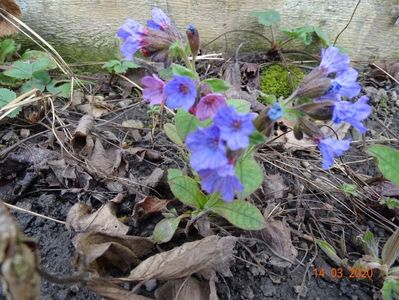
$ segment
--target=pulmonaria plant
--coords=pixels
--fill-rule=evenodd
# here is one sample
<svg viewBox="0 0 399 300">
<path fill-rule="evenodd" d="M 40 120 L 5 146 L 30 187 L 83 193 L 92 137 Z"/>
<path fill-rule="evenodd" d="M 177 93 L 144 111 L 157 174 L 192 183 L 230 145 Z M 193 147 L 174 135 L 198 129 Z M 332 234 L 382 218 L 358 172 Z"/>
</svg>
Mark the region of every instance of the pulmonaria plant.
<svg viewBox="0 0 399 300">
<path fill-rule="evenodd" d="M 132 20 L 128 20 L 118 31 L 118 35 L 123 41 L 121 51 L 127 59 L 131 59 L 137 50 L 157 61 L 165 61 L 169 75 L 161 78 L 155 75 L 142 78 L 144 100 L 151 105 L 166 106 L 177 111 L 173 124 L 165 124 L 164 129 L 168 137 L 182 148 L 187 156 L 187 164 L 192 168 L 184 174 L 180 170 L 172 169 L 168 171 L 168 182 L 173 193 L 179 200 L 195 210 L 179 216 L 174 212 L 170 212 L 155 228 L 153 236 L 156 241 L 165 242 L 171 239 L 181 219 L 190 217 L 195 220 L 210 212 L 220 215 L 236 226 L 245 229 L 254 230 L 264 228 L 265 223 L 262 213 L 253 205 L 245 201 L 263 182 L 263 171 L 253 157 L 255 146 L 263 142 L 266 136 L 270 136 L 276 122 L 281 118 L 290 118 L 296 122 L 294 130 L 295 136 L 300 139 L 305 134 L 317 144 L 322 156 L 322 165 L 325 170 L 333 166 L 335 157 L 342 156 L 352 143 L 349 139 L 338 141 L 330 135 L 326 135 L 319 127 L 319 121 L 346 122 L 352 125 L 361 133 L 365 133 L 367 129 L 362 122 L 371 114 L 371 107 L 367 104 L 368 98 L 364 96 L 355 102 L 350 101 L 360 93 L 361 87 L 357 81 L 358 72 L 350 66 L 349 56 L 332 47 L 322 50 L 320 64 L 306 76 L 296 91 L 288 98 L 277 101 L 257 116 L 250 112 L 250 104 L 244 100 L 234 99 L 227 99 L 223 93 L 230 88 L 222 79 L 210 78 L 201 80 L 195 69 L 195 59 L 198 53 L 200 40 L 198 30 L 192 25 L 188 25 L 185 40 L 167 15 L 156 7 L 152 12 L 152 19 L 144 26 Z M 299 97 L 313 98 L 311 102 L 299 106 L 291 104 Z M 169 64 L 169 58 L 184 62 L 185 67 L 178 64 Z"/>
</svg>

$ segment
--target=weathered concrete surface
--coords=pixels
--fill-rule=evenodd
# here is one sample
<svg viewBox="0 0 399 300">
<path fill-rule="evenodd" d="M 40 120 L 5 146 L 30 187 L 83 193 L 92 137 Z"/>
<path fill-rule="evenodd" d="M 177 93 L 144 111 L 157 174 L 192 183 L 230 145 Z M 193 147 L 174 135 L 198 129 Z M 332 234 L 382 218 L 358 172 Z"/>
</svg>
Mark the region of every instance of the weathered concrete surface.
<svg viewBox="0 0 399 300">
<path fill-rule="evenodd" d="M 143 22 L 149 17 L 151 7 L 158 6 L 170 14 L 180 29 L 184 29 L 187 24 L 191 23 L 196 25 L 200 32 L 203 41 L 208 41 L 226 31 L 234 29 L 248 29 L 263 32 L 263 28 L 257 25 L 255 19 L 249 16 L 251 11 L 272 8 L 282 13 L 282 27 L 292 28 L 302 26 L 306 24 L 319 26 L 328 33 L 332 40 L 347 23 L 358 0 L 239 0 L 235 1 L 225 0 L 220 1 L 210 0 L 94 0 L 16 0 L 23 4 L 23 20 L 40 34 L 69 56 L 85 60 L 92 60 L 110 54 L 110 49 L 114 49 L 119 42 L 115 37 L 115 31 L 126 18 L 130 17 Z M 399 26 L 394 25 L 399 15 L 399 0 L 362 0 L 357 12 L 347 30 L 340 37 L 338 44 L 348 49 L 354 59 L 363 60 L 377 57 L 382 58 L 393 57 L 399 58 Z M 249 40 L 253 37 L 237 34 L 230 34 L 227 39 L 236 45 L 243 40 Z M 224 47 L 224 39 L 220 39 L 219 47 Z"/>
</svg>

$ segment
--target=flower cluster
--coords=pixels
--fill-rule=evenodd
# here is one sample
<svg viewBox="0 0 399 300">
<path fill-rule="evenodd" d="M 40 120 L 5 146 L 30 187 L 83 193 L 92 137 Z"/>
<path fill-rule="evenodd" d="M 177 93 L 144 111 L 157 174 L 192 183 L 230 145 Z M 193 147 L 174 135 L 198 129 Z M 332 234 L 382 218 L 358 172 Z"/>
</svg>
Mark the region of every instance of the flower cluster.
<svg viewBox="0 0 399 300">
<path fill-rule="evenodd" d="M 233 106 L 222 106 L 217 112 L 210 127 L 197 129 L 196 131 L 188 135 L 186 139 L 186 147 L 191 151 L 190 163 L 193 169 L 197 171 L 201 178 L 202 187 L 206 192 L 211 193 L 219 192 L 225 201 L 233 201 L 236 192 L 243 192 L 243 187 L 236 175 L 234 166 L 243 150 L 249 146 L 250 136 L 255 129 L 253 123 L 253 114 L 242 114 L 237 112 Z"/>
<path fill-rule="evenodd" d="M 177 41 L 181 40 L 180 34 L 167 15 L 160 9 L 156 7 L 152 9 L 152 19 L 147 21 L 147 27 L 131 19 L 127 19 L 117 32 L 117 36 L 123 40 L 123 43 L 120 49 L 126 60 L 131 60 L 137 51 L 141 51 L 145 57 L 151 57 L 153 61 L 166 61 L 168 56 L 168 52 L 171 45 Z"/>
<path fill-rule="evenodd" d="M 301 83 L 294 95 L 297 97 L 306 97 L 313 98 L 313 103 L 305 104 L 294 108 L 305 114 L 300 119 L 294 131 L 301 138 L 303 131 L 316 142 L 321 153 L 323 160 L 322 164 L 324 169 L 328 169 L 334 164 L 334 157 L 341 156 L 350 147 L 350 140 L 345 140 L 341 141 L 325 136 L 318 127 L 304 118 L 309 117 L 312 119 L 325 121 L 331 120 L 336 124 L 343 122 L 349 123 L 362 134 L 368 130 L 362 122 L 371 114 L 372 110 L 371 106 L 367 104 L 368 100 L 368 96 L 362 96 L 355 102 L 347 101 L 359 95 L 361 88 L 360 84 L 357 82 L 358 72 L 350 66 L 350 60 L 348 55 L 340 53 L 339 49 L 335 47 L 330 47 L 321 51 L 321 63 L 309 73 Z M 285 113 L 276 101 L 268 110 L 266 115 L 263 119 L 265 123 L 271 124 Z M 258 119 L 255 123 L 259 123 Z"/>
<path fill-rule="evenodd" d="M 204 96 L 200 98 L 198 97 L 197 86 L 197 82 L 186 76 L 175 75 L 167 82 L 163 81 L 155 75 L 151 76 L 147 76 L 142 79 L 142 84 L 144 85 L 143 94 L 143 99 L 151 105 L 159 105 L 165 103 L 169 108 L 176 109 L 181 108 L 194 114 L 201 121 L 214 117 L 219 109 L 226 106 L 226 99 L 222 94 L 206 91 Z"/>
</svg>

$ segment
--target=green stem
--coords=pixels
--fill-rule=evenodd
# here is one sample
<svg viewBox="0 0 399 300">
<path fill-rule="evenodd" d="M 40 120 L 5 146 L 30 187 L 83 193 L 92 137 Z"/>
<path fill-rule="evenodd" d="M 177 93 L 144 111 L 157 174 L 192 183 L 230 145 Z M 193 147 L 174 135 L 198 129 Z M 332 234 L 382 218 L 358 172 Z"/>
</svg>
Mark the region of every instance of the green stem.
<svg viewBox="0 0 399 300">
<path fill-rule="evenodd" d="M 270 26 L 272 41 L 272 43 L 271 48 L 274 49 L 276 44 L 275 41 L 273 26 Z"/>
<path fill-rule="evenodd" d="M 283 100 L 283 101 L 285 105 L 289 104 L 291 101 L 295 99 L 299 91 L 297 88 L 289 97 Z"/>
</svg>

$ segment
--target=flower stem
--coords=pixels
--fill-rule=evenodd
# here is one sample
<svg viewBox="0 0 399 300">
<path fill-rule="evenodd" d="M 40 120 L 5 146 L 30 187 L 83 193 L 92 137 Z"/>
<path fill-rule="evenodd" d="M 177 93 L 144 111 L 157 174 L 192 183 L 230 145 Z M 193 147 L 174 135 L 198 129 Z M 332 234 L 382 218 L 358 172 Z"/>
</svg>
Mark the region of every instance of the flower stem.
<svg viewBox="0 0 399 300">
<path fill-rule="evenodd" d="M 299 90 L 297 88 L 289 97 L 283 100 L 284 104 L 286 105 L 290 103 L 291 101 L 295 99 L 297 95 Z"/>
</svg>

